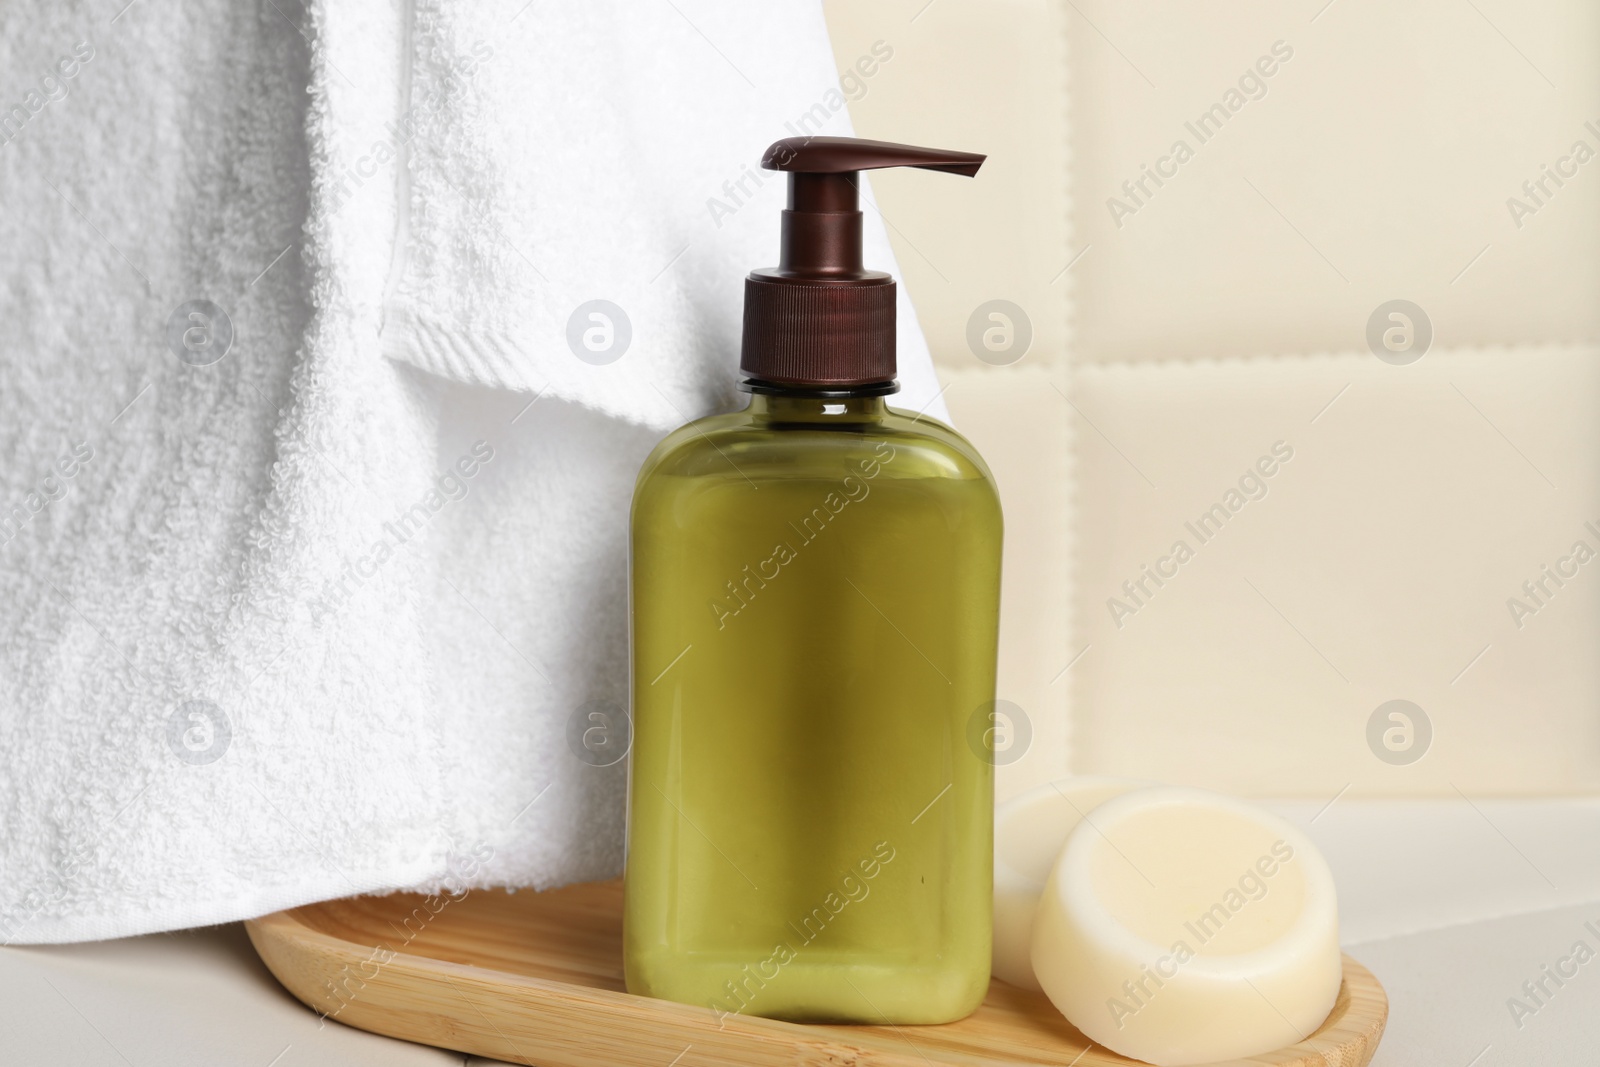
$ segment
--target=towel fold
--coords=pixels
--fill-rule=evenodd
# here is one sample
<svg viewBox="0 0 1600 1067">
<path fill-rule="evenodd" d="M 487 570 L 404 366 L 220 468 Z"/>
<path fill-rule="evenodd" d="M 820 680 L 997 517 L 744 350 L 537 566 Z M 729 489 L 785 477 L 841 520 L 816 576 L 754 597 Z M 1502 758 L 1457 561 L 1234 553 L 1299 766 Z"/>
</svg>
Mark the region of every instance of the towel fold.
<svg viewBox="0 0 1600 1067">
<path fill-rule="evenodd" d="M 635 470 L 663 428 L 733 403 L 742 273 L 775 260 L 781 184 L 753 167 L 767 141 L 795 132 L 849 132 L 817 4 L 508 5 L 492 12 L 426 2 L 394 6 L 143 0 L 111 18 L 81 2 L 34 6 L 0 40 L 0 68 L 48 77 L 0 145 L 0 248 L 6 249 L 0 348 L 0 788 L 0 941 L 69 941 L 231 920 L 324 898 L 392 889 L 554 884 L 616 874 L 621 860 L 624 765 L 595 766 L 568 743 L 571 725 L 626 705 L 626 512 Z M 925 347 L 901 298 L 902 404 L 942 416 Z M 882 227 L 869 210 L 868 260 L 893 269 Z"/>
<path fill-rule="evenodd" d="M 744 273 L 776 261 L 785 176 L 758 166 L 767 143 L 792 134 L 848 135 L 848 117 L 819 11 L 809 5 L 583 5 L 555 17 L 560 27 L 506 40 L 501 13 L 432 0 L 417 9 L 414 71 L 405 96 L 409 184 L 401 246 L 392 271 L 383 332 L 385 353 L 447 378 L 550 395 L 663 430 L 714 403 L 732 403 L 730 361 L 738 351 Z M 910 304 L 901 293 L 906 398 L 919 407 L 937 392 Z M 893 260 L 880 217 L 868 206 L 864 253 L 871 264 Z M 536 5 L 512 23 L 540 17 Z"/>
</svg>

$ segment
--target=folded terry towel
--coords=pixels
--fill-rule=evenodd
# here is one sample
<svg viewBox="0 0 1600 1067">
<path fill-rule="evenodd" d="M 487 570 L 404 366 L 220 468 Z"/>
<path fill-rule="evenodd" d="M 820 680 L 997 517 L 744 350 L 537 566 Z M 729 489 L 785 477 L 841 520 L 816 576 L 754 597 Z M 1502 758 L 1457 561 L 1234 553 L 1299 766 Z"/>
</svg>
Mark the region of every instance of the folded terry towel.
<svg viewBox="0 0 1600 1067">
<path fill-rule="evenodd" d="M 766 142 L 796 132 L 850 132 L 816 3 L 510 4 L 491 12 L 427 2 L 387 6 L 143 2 L 110 16 L 81 2 L 33 6 L 0 36 L 0 69 L 39 73 L 0 149 L 5 286 L 0 292 L 0 633 L 0 941 L 64 941 L 224 921 L 329 897 L 403 887 L 549 885 L 616 874 L 621 862 L 623 765 L 595 766 L 568 734 L 625 704 L 625 523 L 633 473 L 663 428 L 733 402 L 742 273 L 774 261 L 781 182 L 752 173 Z M 903 405 L 942 416 L 925 347 L 902 301 Z M 869 260 L 893 269 L 881 226 L 869 210 Z"/>
<path fill-rule="evenodd" d="M 744 273 L 775 262 L 786 176 L 759 168 L 761 152 L 778 136 L 848 132 L 847 112 L 818 11 L 809 5 L 698 4 L 576 5 L 519 38 L 504 39 L 503 12 L 430 0 L 417 13 L 416 63 L 407 91 L 409 202 L 402 208 L 405 239 L 392 269 L 383 333 L 385 353 L 445 377 L 554 395 L 633 421 L 668 429 L 713 399 L 731 403 L 728 354 L 737 349 Z M 901 291 L 906 398 L 919 407 L 936 391 L 909 303 Z M 893 262 L 882 223 L 870 206 L 864 253 L 871 264 Z M 882 41 L 865 68 L 875 70 L 894 50 Z M 537 3 L 512 24 L 542 17 Z M 596 352 L 581 343 L 591 329 Z"/>
</svg>

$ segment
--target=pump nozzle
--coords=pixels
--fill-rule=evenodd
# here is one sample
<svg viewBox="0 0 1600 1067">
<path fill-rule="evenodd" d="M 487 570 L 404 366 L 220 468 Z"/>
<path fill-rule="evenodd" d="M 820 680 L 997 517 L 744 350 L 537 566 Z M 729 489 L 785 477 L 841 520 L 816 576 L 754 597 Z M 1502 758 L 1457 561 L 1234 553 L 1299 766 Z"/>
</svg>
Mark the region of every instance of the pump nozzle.
<svg viewBox="0 0 1600 1067">
<path fill-rule="evenodd" d="M 799 137 L 777 141 L 763 154 L 762 168 L 789 172 L 788 204 L 782 216 L 779 266 L 755 270 L 747 277 L 741 372 L 759 382 L 801 387 L 844 388 L 892 382 L 895 375 L 895 282 L 886 272 L 865 270 L 862 260 L 862 215 L 858 207 L 859 171 L 904 165 L 974 177 L 986 156 L 853 138 Z"/>
</svg>

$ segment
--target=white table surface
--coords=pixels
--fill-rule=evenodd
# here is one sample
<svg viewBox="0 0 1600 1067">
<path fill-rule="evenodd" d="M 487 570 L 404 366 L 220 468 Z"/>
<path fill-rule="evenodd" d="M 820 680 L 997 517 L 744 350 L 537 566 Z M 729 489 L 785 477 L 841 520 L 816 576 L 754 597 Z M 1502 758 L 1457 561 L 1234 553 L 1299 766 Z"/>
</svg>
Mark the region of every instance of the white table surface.
<svg viewBox="0 0 1600 1067">
<path fill-rule="evenodd" d="M 1373 1063 L 1378 1067 L 1600 1064 L 1600 938 L 1584 925 L 1600 930 L 1600 801 L 1450 801 L 1336 801 L 1332 806 L 1288 801 L 1269 805 L 1308 830 L 1328 857 L 1339 883 L 1344 945 L 1380 977 L 1392 1002 L 1388 1031 Z M 0 1063 L 82 1067 L 181 1067 L 224 1063 L 241 1067 L 328 1067 L 350 1065 L 420 1065 L 492 1062 L 376 1036 L 320 1020 L 281 989 L 255 956 L 240 925 L 88 944 L 0 949 Z M 1535 1012 L 1516 1019 L 1506 1002 L 1565 955 L 1582 939 L 1597 955 L 1549 995 Z"/>
</svg>

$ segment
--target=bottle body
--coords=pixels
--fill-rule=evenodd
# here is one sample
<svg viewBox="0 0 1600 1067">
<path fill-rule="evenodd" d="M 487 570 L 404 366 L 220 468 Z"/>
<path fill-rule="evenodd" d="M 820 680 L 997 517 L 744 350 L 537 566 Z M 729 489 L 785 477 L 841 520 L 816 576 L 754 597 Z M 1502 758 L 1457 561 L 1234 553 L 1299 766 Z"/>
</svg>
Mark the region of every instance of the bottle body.
<svg viewBox="0 0 1600 1067">
<path fill-rule="evenodd" d="M 624 941 L 628 990 L 737 1013 L 802 1020 L 913 1023 L 951 1021 L 975 1009 L 988 987 L 991 936 L 993 765 L 979 742 L 995 692 L 1001 527 L 997 493 L 980 457 L 953 429 L 891 409 L 879 398 L 832 401 L 757 396 L 747 411 L 701 420 L 670 435 L 648 459 L 636 489 L 632 521 L 631 594 L 633 716 Z"/>
</svg>

